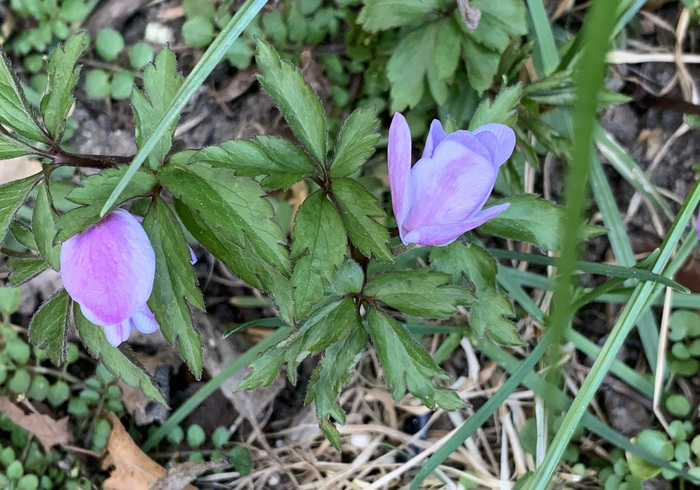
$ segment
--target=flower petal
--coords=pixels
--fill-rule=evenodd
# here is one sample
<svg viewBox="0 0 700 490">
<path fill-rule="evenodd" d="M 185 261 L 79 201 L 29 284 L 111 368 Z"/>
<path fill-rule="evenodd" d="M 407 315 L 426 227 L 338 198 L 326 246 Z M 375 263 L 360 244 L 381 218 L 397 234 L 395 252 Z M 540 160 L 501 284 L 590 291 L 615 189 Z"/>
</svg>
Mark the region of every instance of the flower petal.
<svg viewBox="0 0 700 490">
<path fill-rule="evenodd" d="M 473 133 L 492 155 L 492 161 L 497 167 L 506 162 L 513 152 L 515 147 L 516 139 L 514 131 L 509 127 L 505 125 L 494 123 L 479 126 Z"/>
<path fill-rule="evenodd" d="M 436 119 L 432 121 L 426 141 L 422 158 L 432 157 L 435 149 L 446 136 L 445 132 L 440 121 Z"/>
<path fill-rule="evenodd" d="M 482 157 L 456 141 L 450 141 L 446 138 L 437 148 L 433 158 L 419 160 L 411 171 L 411 207 L 402 225 L 407 231 L 429 225 L 435 225 L 443 223 L 456 223 L 464 221 L 480 210 L 491 192 L 496 178 L 497 172 L 490 160 Z"/>
<path fill-rule="evenodd" d="M 447 245 L 451 243 L 463 234 L 483 224 L 509 207 L 510 203 L 494 206 L 485 210 L 481 210 L 472 217 L 460 223 L 448 224 L 442 224 L 423 226 L 417 229 L 410 231 L 405 237 L 404 244 L 415 243 L 422 245 L 441 246 Z"/>
<path fill-rule="evenodd" d="M 125 320 L 116 324 L 103 327 L 104 332 L 107 339 L 110 344 L 115 347 L 119 346 L 120 344 L 128 339 L 132 328 L 131 323 L 129 318 Z"/>
<path fill-rule="evenodd" d="M 123 209 L 117 209 L 101 221 L 81 233 L 70 238 L 63 244 L 61 252 L 61 268 L 64 285 L 70 296 L 88 312 L 90 321 L 102 326 L 115 325 L 127 320 L 142 308 L 151 294 L 155 275 L 155 254 L 148 238 L 141 225 L 135 217 Z"/>
<path fill-rule="evenodd" d="M 395 218 L 400 228 L 405 216 L 410 206 L 409 176 L 411 169 L 411 139 L 410 130 L 405 119 L 398 111 L 394 116 L 390 127 L 387 152 L 388 166 L 388 172 L 390 183 L 393 209 Z"/>
<path fill-rule="evenodd" d="M 488 149 L 483 144 L 473 133 L 465 130 L 458 130 L 446 136 L 444 142 L 452 141 L 460 144 L 487 160 L 492 161 L 492 156 Z"/>
<path fill-rule="evenodd" d="M 131 317 L 132 326 L 134 327 L 144 334 L 149 334 L 157 331 L 160 327 L 153 313 L 146 303 L 142 309 Z"/>
</svg>

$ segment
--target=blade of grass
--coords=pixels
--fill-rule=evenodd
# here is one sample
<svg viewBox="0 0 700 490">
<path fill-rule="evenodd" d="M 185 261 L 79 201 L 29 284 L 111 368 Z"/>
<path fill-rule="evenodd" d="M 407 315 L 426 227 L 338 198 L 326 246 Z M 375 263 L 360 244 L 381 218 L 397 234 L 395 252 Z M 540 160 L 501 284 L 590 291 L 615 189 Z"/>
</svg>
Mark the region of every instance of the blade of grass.
<svg viewBox="0 0 700 490">
<path fill-rule="evenodd" d="M 106 202 L 101 211 L 101 217 L 106 214 L 138 170 L 155 146 L 161 139 L 167 129 L 173 122 L 189 100 L 226 53 L 234 42 L 267 2 L 267 0 L 246 0 L 229 22 L 211 44 L 182 85 L 171 105 L 155 129 L 135 156 L 127 171 Z"/>
<path fill-rule="evenodd" d="M 291 329 L 288 327 L 283 327 L 275 331 L 267 337 L 257 344 L 249 349 L 242 355 L 228 365 L 218 374 L 207 382 L 192 396 L 168 417 L 164 424 L 153 433 L 145 442 L 142 447 L 143 452 L 147 452 L 152 449 L 171 431 L 177 426 L 197 407 L 214 392 L 219 389 L 224 381 L 249 364 L 261 352 L 274 345 L 290 333 Z"/>
<path fill-rule="evenodd" d="M 638 318 L 653 298 L 655 283 L 646 282 L 637 286 L 629 302 L 623 310 L 610 335 L 591 369 L 573 403 L 566 415 L 543 463 L 536 473 L 530 484 L 531 489 L 547 488 L 566 447 L 576 427 L 609 370 L 612 363 L 629 333 L 635 324 Z M 660 274 L 665 268 L 675 248 L 700 201 L 700 184 L 696 183 L 682 207 L 661 247 L 659 257 L 652 271 Z"/>
<path fill-rule="evenodd" d="M 535 34 L 536 43 L 539 49 L 545 76 L 554 72 L 559 62 L 559 57 L 548 17 L 542 0 L 528 0 L 527 3 Z"/>
</svg>

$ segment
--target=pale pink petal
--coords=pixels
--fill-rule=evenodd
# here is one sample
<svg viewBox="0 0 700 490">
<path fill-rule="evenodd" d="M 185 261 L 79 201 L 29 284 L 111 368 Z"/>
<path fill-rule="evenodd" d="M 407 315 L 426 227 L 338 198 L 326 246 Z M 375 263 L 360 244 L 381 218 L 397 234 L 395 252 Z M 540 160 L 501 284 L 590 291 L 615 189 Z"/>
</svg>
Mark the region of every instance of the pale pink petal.
<svg viewBox="0 0 700 490">
<path fill-rule="evenodd" d="M 460 223 L 428 225 L 412 230 L 403 237 L 404 244 L 415 243 L 428 246 L 444 246 L 451 243 L 465 233 L 481 225 L 496 216 L 509 207 L 509 203 L 494 206 L 485 210 L 480 211 L 468 219 Z"/>
<path fill-rule="evenodd" d="M 92 322 L 102 326 L 118 324 L 129 318 L 143 307 L 151 294 L 155 275 L 155 254 L 146 233 L 136 218 L 125 210 L 117 209 L 101 221 L 81 233 L 70 238 L 63 244 L 61 252 L 61 271 L 65 288 L 72 298 L 88 311 Z"/>
<path fill-rule="evenodd" d="M 426 141 L 422 158 L 432 157 L 435 149 L 439 144 L 446 136 L 445 132 L 440 121 L 436 119 L 432 121 Z"/>
<path fill-rule="evenodd" d="M 398 111 L 393 117 L 389 132 L 387 153 L 388 163 L 388 172 L 390 183 L 393 209 L 395 218 L 400 228 L 405 216 L 410 206 L 409 176 L 411 169 L 411 163 L 412 159 L 411 150 L 411 139 L 410 130 L 405 119 Z"/>
<path fill-rule="evenodd" d="M 411 206 L 406 218 L 402 224 L 406 232 L 427 225 L 435 225 L 443 223 L 455 223 L 464 221 L 480 210 L 491 192 L 496 178 L 496 172 L 490 160 L 479 155 L 457 142 L 446 139 L 437 148 L 433 158 L 419 160 L 411 171 Z"/>
<path fill-rule="evenodd" d="M 129 319 L 128 319 L 116 324 L 103 327 L 104 332 L 107 339 L 110 344 L 115 347 L 119 346 L 120 344 L 128 339 L 132 328 L 133 328 Z"/>
<path fill-rule="evenodd" d="M 514 131 L 509 127 L 505 125 L 494 123 L 479 126 L 473 133 L 481 142 L 491 154 L 493 163 L 498 167 L 507 161 L 510 157 L 515 147 L 516 139 Z"/>
<path fill-rule="evenodd" d="M 145 334 L 153 333 L 159 329 L 159 325 L 154 315 L 147 304 L 142 309 L 131 317 L 132 326 Z"/>
</svg>

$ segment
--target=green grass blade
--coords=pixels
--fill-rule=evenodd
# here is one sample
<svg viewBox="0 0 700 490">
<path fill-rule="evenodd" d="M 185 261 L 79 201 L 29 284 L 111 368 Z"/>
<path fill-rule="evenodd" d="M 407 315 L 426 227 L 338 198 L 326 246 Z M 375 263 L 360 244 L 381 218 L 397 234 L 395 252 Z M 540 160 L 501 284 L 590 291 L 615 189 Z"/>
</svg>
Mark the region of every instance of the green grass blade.
<svg viewBox="0 0 700 490">
<path fill-rule="evenodd" d="M 548 17 L 542 0 L 528 0 L 527 2 L 535 34 L 535 38 L 540 51 L 545 76 L 553 73 L 559 63 L 559 57 Z"/>
<path fill-rule="evenodd" d="M 425 478 L 431 474 L 440 464 L 480 427 L 485 423 L 507 398 L 511 395 L 526 376 L 530 373 L 552 342 L 554 338 L 553 331 L 549 330 L 544 336 L 526 359 L 522 361 L 511 377 L 494 393 L 482 407 L 461 426 L 453 434 L 422 466 L 410 485 L 410 490 L 417 490 Z"/>
<path fill-rule="evenodd" d="M 182 85 L 168 111 L 134 158 L 122 180 L 118 184 L 101 210 L 101 215 L 106 214 L 156 145 L 196 91 L 223 57 L 231 46 L 266 3 L 268 0 L 247 0 L 236 13 L 212 43 Z"/>
<path fill-rule="evenodd" d="M 242 355 L 228 365 L 217 375 L 208 381 L 191 397 L 176 410 L 169 417 L 161 427 L 157 430 L 147 439 L 142 447 L 143 452 L 147 452 L 152 449 L 171 431 L 177 426 L 198 406 L 214 392 L 219 389 L 223 382 L 245 367 L 261 352 L 274 345 L 290 333 L 291 329 L 286 327 L 277 330 L 260 342 L 248 350 Z"/>
</svg>

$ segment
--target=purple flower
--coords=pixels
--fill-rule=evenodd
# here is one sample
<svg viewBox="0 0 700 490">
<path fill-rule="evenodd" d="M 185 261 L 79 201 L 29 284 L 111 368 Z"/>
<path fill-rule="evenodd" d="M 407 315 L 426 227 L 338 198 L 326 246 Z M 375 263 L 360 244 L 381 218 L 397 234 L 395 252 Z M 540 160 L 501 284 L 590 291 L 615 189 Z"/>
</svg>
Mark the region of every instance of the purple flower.
<svg viewBox="0 0 700 490">
<path fill-rule="evenodd" d="M 144 333 L 154 333 L 159 326 L 152 312 L 146 303 L 152 292 L 155 275 L 155 252 L 138 218 L 123 209 L 116 209 L 99 222 L 64 242 L 61 251 L 60 262 L 62 277 L 65 288 L 74 301 L 78 303 L 84 316 L 93 323 L 103 327 L 106 336 L 111 345 L 116 346 L 128 339 L 131 330 L 135 328 Z"/>
<path fill-rule="evenodd" d="M 464 233 L 479 226 L 508 208 L 508 203 L 486 209 L 482 209 L 493 188 L 499 167 L 512 155 L 515 144 L 515 134 L 509 127 L 499 124 L 487 124 L 478 128 L 473 132 L 462 130 L 447 135 L 438 120 L 432 121 L 422 158 L 411 168 L 411 134 L 405 119 L 400 113 L 396 113 L 390 126 L 388 148 L 388 169 L 394 213 L 403 244 L 416 243 L 422 245 L 444 246 L 452 242 Z"/>
</svg>

